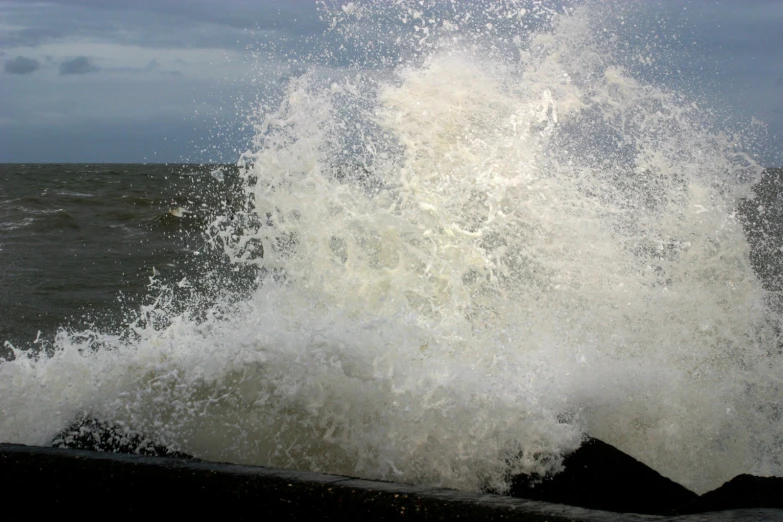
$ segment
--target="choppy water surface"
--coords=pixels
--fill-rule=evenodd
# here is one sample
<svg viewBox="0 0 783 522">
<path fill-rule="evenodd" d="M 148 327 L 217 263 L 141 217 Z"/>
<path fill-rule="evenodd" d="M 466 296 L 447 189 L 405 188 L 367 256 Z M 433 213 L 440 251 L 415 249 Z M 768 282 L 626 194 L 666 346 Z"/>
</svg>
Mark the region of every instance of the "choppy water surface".
<svg viewBox="0 0 783 522">
<path fill-rule="evenodd" d="M 146 294 L 151 275 L 158 273 L 158 279 L 177 276 L 191 265 L 190 257 L 203 243 L 199 230 L 209 221 L 209 214 L 219 210 L 229 196 L 223 182 L 219 183 L 210 173 L 233 170 L 226 167 L 201 167 L 184 165 L 0 165 L 0 303 L 0 336 L 6 341 L 22 345 L 36 339 L 40 330 L 42 338 L 52 337 L 65 320 L 72 326 L 99 323 L 106 326 L 122 316 L 121 300 L 133 309 Z"/>
<path fill-rule="evenodd" d="M 2 200 L 1 254 L 20 248 L 3 279 L 9 304 L 24 283 L 43 293 L 3 325 L 18 339 L 57 304 L 52 299 L 83 299 L 89 316 L 118 313 L 91 326 L 78 318 L 35 345 L 19 341 L 0 369 L 0 440 L 42 444 L 82 412 L 125 424 L 199 457 L 475 489 L 489 484 L 502 489 L 508 471 L 558 471 L 559 455 L 578 446 L 584 432 L 613 444 L 700 493 L 742 472 L 783 473 L 783 368 L 775 261 L 775 200 L 748 203 L 762 170 L 717 129 L 714 117 L 685 96 L 644 80 L 659 51 L 650 33 L 649 55 L 627 56 L 619 27 L 634 20 L 633 8 L 599 3 L 563 10 L 541 2 L 506 1 L 489 4 L 357 3 L 321 8 L 333 41 L 362 51 L 355 68 L 335 70 L 315 65 L 291 81 L 281 103 L 258 106 L 256 138 L 236 169 L 199 171 L 185 184 L 182 168 L 129 167 L 119 175 L 91 171 L 27 181 L 40 194 Z M 90 195 L 64 195 L 80 175 Z M 85 276 L 60 282 L 48 266 Z M 114 303 L 119 288 L 134 295 L 131 304 Z M 79 240 L 94 246 L 70 259 Z M 138 261 L 120 272 L 125 254 Z M 194 219 L 191 231 L 180 231 L 185 219 Z"/>
</svg>

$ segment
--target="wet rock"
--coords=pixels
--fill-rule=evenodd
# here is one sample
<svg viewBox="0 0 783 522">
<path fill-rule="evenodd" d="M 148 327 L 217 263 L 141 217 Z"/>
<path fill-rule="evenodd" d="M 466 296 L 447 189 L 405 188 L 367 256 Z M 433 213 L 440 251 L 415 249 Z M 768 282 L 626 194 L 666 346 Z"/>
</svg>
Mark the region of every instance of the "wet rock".
<svg viewBox="0 0 783 522">
<path fill-rule="evenodd" d="M 155 442 L 142 434 L 124 426 L 99 421 L 89 417 L 85 417 L 78 420 L 60 432 L 52 441 L 52 446 L 56 448 L 63 448 L 87 450 L 105 452 L 190 459 L 194 457 L 187 454 L 173 450 L 164 445 Z"/>
<path fill-rule="evenodd" d="M 589 438 L 580 448 L 565 457 L 563 463 L 565 470 L 552 476 L 520 475 L 513 476 L 510 495 L 527 499 L 544 501 L 615 512 L 660 515 L 666 514 L 679 507 L 695 500 L 697 495 L 616 448 L 597 439 Z"/>
<path fill-rule="evenodd" d="M 706 493 L 684 506 L 675 510 L 674 514 L 690 514 L 739 509 L 760 508 L 783 509 L 783 477 L 763 477 L 741 474 L 716 489 Z"/>
<path fill-rule="evenodd" d="M 6 507 L 3 520 L 50 519 L 52 514 L 75 513 L 85 518 L 129 516 L 133 519 L 166 520 L 199 519 L 265 521 L 357 521 L 444 522 L 461 521 L 482 522 L 651 522 L 639 516 L 593 513 L 581 509 L 448 489 L 355 479 L 348 477 L 297 471 L 189 460 L 4 444 L 0 442 L 0 487 Z"/>
</svg>

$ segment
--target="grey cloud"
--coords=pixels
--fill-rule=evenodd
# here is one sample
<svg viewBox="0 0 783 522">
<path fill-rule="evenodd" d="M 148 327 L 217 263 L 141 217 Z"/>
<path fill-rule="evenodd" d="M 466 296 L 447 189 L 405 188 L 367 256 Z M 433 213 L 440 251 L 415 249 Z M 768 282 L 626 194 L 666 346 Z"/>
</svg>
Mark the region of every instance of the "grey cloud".
<svg viewBox="0 0 783 522">
<path fill-rule="evenodd" d="M 781 74 L 776 80 L 775 84 L 778 86 L 783 86 L 783 74 Z"/>
<path fill-rule="evenodd" d="M 186 2 L 179 0 L 136 0 L 125 2 L 114 0 L 52 0 L 53 4 L 111 10 L 136 11 L 169 15 L 212 24 L 251 29 L 283 29 L 300 34 L 311 34 L 319 31 L 322 26 L 317 15 L 316 2 L 292 2 L 288 0 L 233 0 L 229 3 L 222 0 L 190 0 Z"/>
<path fill-rule="evenodd" d="M 61 75 L 66 75 L 85 74 L 99 71 L 101 69 L 93 63 L 91 59 L 85 56 L 79 56 L 70 60 L 66 60 L 60 64 L 59 71 Z"/>
<path fill-rule="evenodd" d="M 58 39 L 65 36 L 65 32 L 59 28 L 51 27 L 27 27 L 22 29 L 13 29 L 5 31 L 0 37 L 0 45 L 7 47 L 35 47 L 48 41 Z"/>
<path fill-rule="evenodd" d="M 28 74 L 34 72 L 40 68 L 40 63 L 34 59 L 21 56 L 17 56 L 16 58 L 6 61 L 4 65 L 4 72 L 10 74 Z"/>
<path fill-rule="evenodd" d="M 155 73 L 164 75 L 179 76 L 183 76 L 182 71 L 176 70 L 162 69 L 157 59 L 152 59 L 145 67 L 116 67 L 106 68 L 105 71 L 119 73 L 131 73 L 136 74 Z"/>
<path fill-rule="evenodd" d="M 43 4 L 26 0 L 0 0 L 0 18 L 10 27 L 10 31 L 0 31 L 0 47 L 14 51 L 14 46 L 56 45 L 58 41 L 102 43 L 119 46 L 136 46 L 148 49 L 218 49 L 241 53 L 250 58 L 284 62 L 317 60 L 320 65 L 344 67 L 345 56 L 352 56 L 353 47 L 349 46 L 339 55 L 321 56 L 320 49 L 337 47 L 330 40 L 335 34 L 323 35 L 325 28 L 318 17 L 315 2 L 260 0 L 186 0 L 51 0 Z M 149 75 L 168 76 L 183 74 L 177 71 L 132 71 L 109 59 L 110 52 L 102 53 L 102 74 L 124 73 L 129 74 L 145 72 Z M 97 54 L 86 50 L 75 50 L 73 54 Z M 26 52 L 19 48 L 18 54 Z"/>
<path fill-rule="evenodd" d="M 130 43 L 150 47 L 162 45 L 173 47 L 238 47 L 248 42 L 237 42 L 247 30 L 273 31 L 294 38 L 313 36 L 322 32 L 323 26 L 318 16 L 315 2 L 294 2 L 279 0 L 234 0 L 230 3 L 220 0 L 132 0 L 121 2 L 114 0 L 51 0 L 44 5 L 12 0 L 4 2 L 6 9 L 2 14 L 14 29 L 0 36 L 0 45 L 7 47 L 41 44 L 58 38 L 88 35 L 92 38 L 105 38 L 116 43 Z"/>
</svg>

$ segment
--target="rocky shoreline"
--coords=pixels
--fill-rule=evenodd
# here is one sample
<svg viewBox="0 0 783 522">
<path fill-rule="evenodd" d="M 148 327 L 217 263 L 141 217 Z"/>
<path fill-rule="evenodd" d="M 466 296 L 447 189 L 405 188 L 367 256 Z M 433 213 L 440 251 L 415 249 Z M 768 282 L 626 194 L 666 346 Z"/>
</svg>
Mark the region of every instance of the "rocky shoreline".
<svg viewBox="0 0 783 522">
<path fill-rule="evenodd" d="M 535 522 L 639 522 L 650 521 L 702 522 L 783 520 L 783 509 L 749 509 L 670 517 L 614 513 L 496 495 L 350 478 L 323 474 L 208 462 L 198 460 L 7 444 L 0 444 L 0 489 L 7 504 L 27 498 L 17 518 L 12 515 L 5 520 L 26 519 L 42 513 L 74 513 L 80 516 L 191 516 L 219 515 L 221 519 L 244 520 L 351 520 L 398 521 L 497 520 Z"/>
<path fill-rule="evenodd" d="M 589 439 L 577 450 L 564 458 L 564 471 L 551 477 L 513 476 L 510 496 L 366 480 L 333 475 L 202 461 L 150 441 L 141 434 L 85 418 L 57 435 L 51 448 L 0 443 L 0 490 L 6 499 L 38 494 L 30 510 L 85 508 L 98 501 L 111 504 L 111 513 L 140 514 L 202 514 L 207 511 L 238 519 L 271 517 L 275 520 L 426 520 L 615 521 L 662 521 L 783 520 L 783 478 L 739 475 L 716 490 L 698 496 L 610 445 L 596 439 Z"/>
</svg>

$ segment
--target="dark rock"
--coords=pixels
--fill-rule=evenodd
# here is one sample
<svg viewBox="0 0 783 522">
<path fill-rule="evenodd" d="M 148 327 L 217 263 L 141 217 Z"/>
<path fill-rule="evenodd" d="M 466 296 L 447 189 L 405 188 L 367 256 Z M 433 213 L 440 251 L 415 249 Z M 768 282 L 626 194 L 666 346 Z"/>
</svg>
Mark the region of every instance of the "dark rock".
<svg viewBox="0 0 783 522">
<path fill-rule="evenodd" d="M 566 456 L 563 462 L 564 470 L 552 476 L 522 475 L 514 476 L 509 494 L 516 497 L 544 501 L 615 512 L 660 515 L 668 513 L 674 509 L 695 500 L 697 495 L 680 485 L 661 475 L 649 467 L 610 445 L 589 437 L 577 450 Z"/>
<path fill-rule="evenodd" d="M 449 522 L 453 521 L 558 522 L 649 522 L 648 518 L 637 515 L 594 513 L 582 509 L 485 494 L 456 491 L 442 488 L 353 479 L 341 476 L 189 460 L 64 449 L 30 447 L 0 443 L 0 487 L 6 507 L 3 520 L 30 520 L 69 513 L 102 518 L 123 516 L 176 520 L 212 518 L 217 520 L 288 521 L 392 521 Z"/>
<path fill-rule="evenodd" d="M 187 454 L 173 450 L 163 445 L 154 442 L 140 433 L 118 424 L 111 424 L 99 421 L 89 417 L 84 417 L 67 427 L 53 439 L 52 446 L 56 448 L 67 448 L 106 452 L 189 459 L 194 458 Z"/>
<path fill-rule="evenodd" d="M 783 519 L 783 509 L 749 509 L 680 516 L 674 518 L 612 513 L 494 495 L 451 490 L 433 486 L 419 486 L 355 479 L 341 476 L 185 459 L 27 446 L 0 443 L 0 490 L 7 505 L 3 520 L 25 520 L 66 513 L 86 513 L 106 517 L 126 515 L 153 519 L 195 517 L 228 520 L 352 521 L 357 520 L 443 522 L 454 520 L 524 522 L 726 522 L 763 522 Z"/>
<path fill-rule="evenodd" d="M 675 510 L 674 514 L 689 514 L 736 509 L 761 508 L 783 509 L 783 477 L 761 477 L 745 474 L 741 474 L 716 489 L 706 493 L 684 506 Z"/>
</svg>

